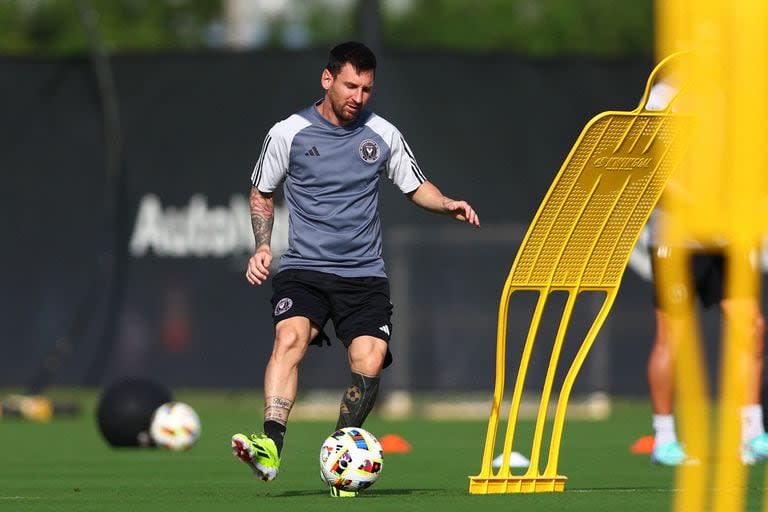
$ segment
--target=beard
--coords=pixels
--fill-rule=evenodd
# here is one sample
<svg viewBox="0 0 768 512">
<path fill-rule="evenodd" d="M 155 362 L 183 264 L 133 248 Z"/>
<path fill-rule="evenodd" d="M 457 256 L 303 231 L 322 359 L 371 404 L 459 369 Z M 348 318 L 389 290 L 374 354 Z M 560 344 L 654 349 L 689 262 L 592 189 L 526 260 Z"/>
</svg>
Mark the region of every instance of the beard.
<svg viewBox="0 0 768 512">
<path fill-rule="evenodd" d="M 352 108 L 346 103 L 341 102 L 337 102 L 334 98 L 331 98 L 331 106 L 337 118 L 344 121 L 348 123 L 354 122 L 357 118 L 361 110 L 361 108 L 354 110 L 350 110 L 348 107 Z"/>
</svg>

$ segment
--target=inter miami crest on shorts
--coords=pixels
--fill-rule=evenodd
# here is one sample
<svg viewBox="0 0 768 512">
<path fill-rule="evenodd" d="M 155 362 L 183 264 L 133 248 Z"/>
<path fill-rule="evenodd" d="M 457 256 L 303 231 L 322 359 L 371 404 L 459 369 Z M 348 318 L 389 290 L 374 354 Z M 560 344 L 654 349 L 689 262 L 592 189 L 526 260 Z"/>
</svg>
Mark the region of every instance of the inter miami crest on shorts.
<svg viewBox="0 0 768 512">
<path fill-rule="evenodd" d="M 290 309 L 293 305 L 292 299 L 286 297 L 279 300 L 279 301 L 275 307 L 274 312 L 274 316 L 278 316 L 284 313 Z"/>
</svg>

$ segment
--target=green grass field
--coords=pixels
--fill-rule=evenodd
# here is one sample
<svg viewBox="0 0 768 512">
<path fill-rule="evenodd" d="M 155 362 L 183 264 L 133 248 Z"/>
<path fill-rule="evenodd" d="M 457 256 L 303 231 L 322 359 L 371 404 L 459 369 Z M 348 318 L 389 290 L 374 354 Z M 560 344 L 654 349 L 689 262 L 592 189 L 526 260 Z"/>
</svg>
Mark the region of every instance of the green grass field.
<svg viewBox="0 0 768 512">
<path fill-rule="evenodd" d="M 458 511 L 518 510 L 523 511 L 643 511 L 670 510 L 674 491 L 673 470 L 652 466 L 646 456 L 632 455 L 628 449 L 633 440 L 650 432 L 649 406 L 643 403 L 617 403 L 609 420 L 599 422 L 569 421 L 566 425 L 560 470 L 569 478 L 565 494 L 469 496 L 467 476 L 478 472 L 486 423 L 474 421 L 439 422 L 422 420 L 388 422 L 372 415 L 365 427 L 378 435 L 397 433 L 414 445 L 411 454 L 386 454 L 382 478 L 359 498 L 343 500 L 330 498 L 319 482 L 318 447 L 333 427 L 333 421 L 315 422 L 295 421 L 289 425 L 281 472 L 277 480 L 269 484 L 254 479 L 249 470 L 229 454 L 229 439 L 232 433 L 259 427 L 261 415 L 256 394 L 176 393 L 176 398 L 190 403 L 200 412 L 204 430 L 199 443 L 188 452 L 176 453 L 154 450 L 108 448 L 99 435 L 93 412 L 93 394 L 83 394 L 84 413 L 76 419 L 60 419 L 44 425 L 9 419 L 0 423 L 0 510 L 37 511 L 269 511 L 337 511 L 341 510 Z M 748 510 L 761 510 L 763 471 L 759 468 L 751 471 L 748 493 Z M 530 433 L 531 423 L 524 423 L 521 431 Z"/>
</svg>

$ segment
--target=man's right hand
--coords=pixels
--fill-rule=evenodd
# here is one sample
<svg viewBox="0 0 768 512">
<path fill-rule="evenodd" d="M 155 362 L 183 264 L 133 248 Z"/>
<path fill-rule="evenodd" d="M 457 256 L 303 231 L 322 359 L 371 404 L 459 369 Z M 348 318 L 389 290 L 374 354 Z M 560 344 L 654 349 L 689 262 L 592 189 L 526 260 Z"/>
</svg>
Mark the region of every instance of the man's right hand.
<svg viewBox="0 0 768 512">
<path fill-rule="evenodd" d="M 246 271 L 246 278 L 251 285 L 260 285 L 269 277 L 269 269 L 272 259 L 272 254 L 270 248 L 267 246 L 260 246 L 250 258 L 248 264 Z"/>
</svg>

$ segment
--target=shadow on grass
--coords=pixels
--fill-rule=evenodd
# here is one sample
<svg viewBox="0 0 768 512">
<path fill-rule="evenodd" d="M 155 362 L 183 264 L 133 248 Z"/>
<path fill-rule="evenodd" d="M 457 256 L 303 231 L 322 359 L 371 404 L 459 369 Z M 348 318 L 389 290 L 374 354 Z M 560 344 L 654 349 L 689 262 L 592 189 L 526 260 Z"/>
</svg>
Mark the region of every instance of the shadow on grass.
<svg viewBox="0 0 768 512">
<path fill-rule="evenodd" d="M 364 499 L 388 496 L 401 496 L 425 494 L 432 494 L 440 490 L 432 489 L 385 489 L 381 490 L 370 491 L 361 492 L 355 499 Z M 273 495 L 273 497 L 280 498 L 301 497 L 325 495 L 330 493 L 326 490 L 304 489 L 300 490 L 289 491 Z"/>
</svg>

